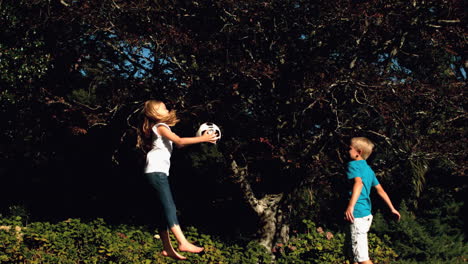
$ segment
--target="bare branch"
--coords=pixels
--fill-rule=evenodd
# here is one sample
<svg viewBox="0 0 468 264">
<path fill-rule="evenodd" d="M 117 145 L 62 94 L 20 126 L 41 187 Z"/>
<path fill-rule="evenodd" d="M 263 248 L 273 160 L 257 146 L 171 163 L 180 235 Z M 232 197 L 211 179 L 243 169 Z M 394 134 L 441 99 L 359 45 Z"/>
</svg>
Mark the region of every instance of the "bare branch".
<svg viewBox="0 0 468 264">
<path fill-rule="evenodd" d="M 258 199 L 255 196 L 251 185 L 248 181 L 246 177 L 247 175 L 248 167 L 247 166 L 243 167 L 238 166 L 236 161 L 234 159 L 231 164 L 231 168 L 233 172 L 235 177 L 237 178 L 237 182 L 239 183 L 242 190 L 242 193 L 244 197 L 251 206 L 253 209 L 257 214 L 261 214 L 263 211 L 265 207 L 264 207 L 260 204 Z"/>
<path fill-rule="evenodd" d="M 458 19 L 454 20 L 438 20 L 439 23 L 458 23 L 462 22 Z"/>
</svg>

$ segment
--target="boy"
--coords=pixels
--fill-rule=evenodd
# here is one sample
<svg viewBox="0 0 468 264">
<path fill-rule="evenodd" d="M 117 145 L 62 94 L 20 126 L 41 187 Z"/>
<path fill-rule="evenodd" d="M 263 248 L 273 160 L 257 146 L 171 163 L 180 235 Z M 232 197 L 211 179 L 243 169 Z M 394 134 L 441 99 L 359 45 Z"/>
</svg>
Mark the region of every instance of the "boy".
<svg viewBox="0 0 468 264">
<path fill-rule="evenodd" d="M 392 213 L 396 215 L 398 220 L 400 219 L 400 214 L 393 206 L 391 200 L 377 180 L 375 174 L 366 161 L 372 152 L 374 145 L 370 140 L 364 137 L 356 137 L 351 139 L 351 143 L 349 149 L 349 155 L 352 160 L 348 163 L 347 174 L 347 178 L 354 181 L 351 196 L 345 214 L 345 220 L 350 221 L 351 243 L 352 251 L 355 264 L 373 264 L 369 258 L 367 235 L 372 222 L 370 191 L 371 187 L 375 187 L 379 195 L 389 207 Z"/>
</svg>

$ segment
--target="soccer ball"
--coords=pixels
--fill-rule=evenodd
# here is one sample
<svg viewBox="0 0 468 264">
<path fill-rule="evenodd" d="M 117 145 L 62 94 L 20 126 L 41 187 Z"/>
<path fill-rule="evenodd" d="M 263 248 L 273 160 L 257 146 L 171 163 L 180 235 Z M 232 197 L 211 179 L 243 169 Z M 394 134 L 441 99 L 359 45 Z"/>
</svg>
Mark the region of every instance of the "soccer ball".
<svg viewBox="0 0 468 264">
<path fill-rule="evenodd" d="M 199 128 L 196 134 L 196 136 L 202 136 L 206 130 L 208 134 L 215 133 L 218 139 L 218 141 L 221 137 L 221 131 L 218 126 L 213 123 L 209 122 L 205 122 L 207 123 L 203 123 Z"/>
</svg>

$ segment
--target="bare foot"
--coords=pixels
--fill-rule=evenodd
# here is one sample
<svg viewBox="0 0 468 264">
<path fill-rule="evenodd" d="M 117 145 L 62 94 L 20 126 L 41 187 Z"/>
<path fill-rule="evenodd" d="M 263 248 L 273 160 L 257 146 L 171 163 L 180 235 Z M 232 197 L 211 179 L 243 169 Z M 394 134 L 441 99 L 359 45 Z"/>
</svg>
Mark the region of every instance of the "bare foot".
<svg viewBox="0 0 468 264">
<path fill-rule="evenodd" d="M 170 257 L 176 260 L 183 260 L 187 259 L 187 258 L 181 255 L 174 251 L 169 253 L 167 251 L 163 250 L 161 253 L 163 256 Z"/>
<path fill-rule="evenodd" d="M 193 253 L 199 253 L 203 251 L 205 249 L 202 247 L 198 247 L 192 244 L 188 243 L 179 246 L 179 250 L 181 251 Z"/>
</svg>

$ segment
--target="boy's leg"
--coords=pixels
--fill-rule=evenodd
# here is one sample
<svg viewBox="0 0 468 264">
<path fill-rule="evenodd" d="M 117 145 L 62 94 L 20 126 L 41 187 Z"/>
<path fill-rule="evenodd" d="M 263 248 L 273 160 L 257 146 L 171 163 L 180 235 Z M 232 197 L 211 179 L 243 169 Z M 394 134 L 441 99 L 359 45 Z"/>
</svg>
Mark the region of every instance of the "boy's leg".
<svg viewBox="0 0 468 264">
<path fill-rule="evenodd" d="M 352 246 L 354 261 L 363 264 L 371 264 L 368 252 L 368 247 L 367 232 L 368 232 L 372 222 L 372 215 L 360 218 L 355 218 L 353 223 L 350 225 L 351 231 L 351 238 Z"/>
<path fill-rule="evenodd" d="M 354 264 L 358 264 L 358 262 L 354 262 L 354 257 L 352 245 L 351 232 L 351 224 L 348 223 L 347 227 L 345 230 L 345 238 L 344 242 L 343 253 L 349 261 L 350 263 Z"/>
</svg>

